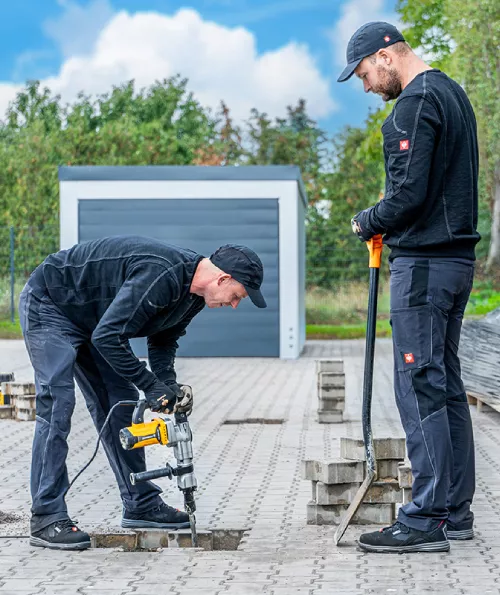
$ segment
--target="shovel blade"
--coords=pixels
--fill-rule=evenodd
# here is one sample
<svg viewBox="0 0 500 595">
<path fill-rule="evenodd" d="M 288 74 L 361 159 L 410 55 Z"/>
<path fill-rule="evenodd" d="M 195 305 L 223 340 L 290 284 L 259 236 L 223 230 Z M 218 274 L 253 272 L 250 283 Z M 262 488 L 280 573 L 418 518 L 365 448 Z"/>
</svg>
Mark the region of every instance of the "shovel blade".
<svg viewBox="0 0 500 595">
<path fill-rule="evenodd" d="M 363 482 L 357 492 L 349 507 L 342 518 L 340 523 L 335 533 L 334 538 L 335 545 L 338 545 L 351 521 L 359 508 L 376 476 L 375 472 L 369 469 L 368 468 L 367 474 Z"/>
</svg>

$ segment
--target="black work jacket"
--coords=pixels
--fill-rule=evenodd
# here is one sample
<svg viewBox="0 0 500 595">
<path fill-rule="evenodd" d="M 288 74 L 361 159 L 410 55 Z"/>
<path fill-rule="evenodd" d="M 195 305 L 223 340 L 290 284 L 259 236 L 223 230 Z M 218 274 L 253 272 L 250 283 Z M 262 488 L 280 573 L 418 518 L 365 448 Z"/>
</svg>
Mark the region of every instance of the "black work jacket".
<svg viewBox="0 0 500 595">
<path fill-rule="evenodd" d="M 189 292 L 198 263 L 204 258 L 197 253 L 148 238 L 132 236 L 118 236 L 82 243 L 48 256 L 34 272 L 30 282 L 34 291 L 47 295 L 69 320 L 79 327 L 115 371 L 142 390 L 151 384 L 156 376 L 167 383 L 175 381 L 174 361 L 178 340 L 194 316 L 202 310 L 205 304 L 204 299 Z M 128 340 L 135 337 L 148 337 L 148 355 L 153 374 L 146 368 L 146 364 L 135 358 Z"/>
<path fill-rule="evenodd" d="M 384 241 L 391 249 L 390 258 L 406 256 L 475 258 L 475 245 L 481 239 L 477 229 L 478 207 L 478 148 L 476 122 L 473 109 L 462 87 L 441 71 L 434 69 L 418 74 L 405 88 L 397 100 L 391 113 L 382 126 L 386 177 L 385 197 L 378 204 L 362 212 L 359 219 L 362 228 L 374 234 L 385 234 Z"/>
</svg>

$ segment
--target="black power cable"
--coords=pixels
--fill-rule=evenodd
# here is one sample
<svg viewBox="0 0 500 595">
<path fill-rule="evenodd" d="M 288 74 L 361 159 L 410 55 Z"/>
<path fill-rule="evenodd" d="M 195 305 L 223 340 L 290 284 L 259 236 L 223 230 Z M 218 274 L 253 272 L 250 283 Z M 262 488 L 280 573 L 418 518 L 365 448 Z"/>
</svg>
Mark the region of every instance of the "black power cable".
<svg viewBox="0 0 500 595">
<path fill-rule="evenodd" d="M 120 401 L 113 406 L 108 413 L 106 418 L 100 431 L 99 432 L 95 449 L 93 454 L 89 461 L 80 469 L 74 478 L 73 478 L 65 492 L 64 496 L 66 496 L 70 489 L 73 485 L 79 476 L 88 468 L 95 458 L 98 452 L 98 451 L 103 433 L 110 419 L 113 412 L 117 407 L 122 406 L 133 406 L 137 405 L 137 401 L 127 400 L 123 400 L 125 401 Z"/>
</svg>

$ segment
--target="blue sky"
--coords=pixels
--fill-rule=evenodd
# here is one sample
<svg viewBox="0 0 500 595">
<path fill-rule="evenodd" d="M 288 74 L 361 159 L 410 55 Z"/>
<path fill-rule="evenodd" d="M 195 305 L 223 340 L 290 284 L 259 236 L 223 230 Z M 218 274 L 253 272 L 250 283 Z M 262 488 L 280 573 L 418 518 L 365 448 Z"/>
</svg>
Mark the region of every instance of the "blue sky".
<svg viewBox="0 0 500 595">
<path fill-rule="evenodd" d="M 3 0 L 0 24 L 0 119 L 8 102 L 27 79 L 38 78 L 69 102 L 80 90 L 90 94 L 108 91 L 112 85 L 134 78 L 141 87 L 178 72 L 190 79 L 190 87 L 203 104 L 214 107 L 224 98 L 238 121 L 248 116 L 250 107 L 255 107 L 274 116 L 283 114 L 286 106 L 305 96 L 311 114 L 323 127 L 332 132 L 347 124 L 360 125 L 366 117 L 370 108 L 380 104 L 381 98 L 365 95 L 358 80 L 338 85 L 336 78 L 341 70 L 346 43 L 353 31 L 364 22 L 381 19 L 395 21 L 395 0 L 192 0 L 188 2 L 175 0 L 20 0 L 15 2 Z"/>
</svg>

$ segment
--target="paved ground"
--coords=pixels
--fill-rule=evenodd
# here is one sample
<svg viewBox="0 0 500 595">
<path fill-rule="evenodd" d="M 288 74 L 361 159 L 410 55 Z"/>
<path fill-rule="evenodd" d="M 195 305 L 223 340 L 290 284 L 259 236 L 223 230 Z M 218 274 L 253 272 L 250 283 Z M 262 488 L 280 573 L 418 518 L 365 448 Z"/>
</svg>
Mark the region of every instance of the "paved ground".
<svg viewBox="0 0 500 595">
<path fill-rule="evenodd" d="M 183 595 L 248 594 L 410 594 L 434 593 L 467 595 L 500 593 L 500 499 L 500 414 L 489 410 L 478 415 L 473 407 L 478 468 L 478 486 L 475 504 L 478 537 L 473 542 L 455 543 L 448 554 L 372 555 L 360 553 L 354 544 L 361 528 L 349 528 L 339 548 L 332 543 L 335 528 L 305 525 L 306 504 L 310 497 L 310 484 L 300 479 L 300 461 L 305 458 L 328 458 L 338 456 L 339 437 L 360 435 L 360 402 L 364 344 L 356 341 L 311 343 L 300 361 L 287 362 L 269 359 L 182 359 L 178 363 L 179 378 L 193 384 L 197 403 L 191 419 L 195 440 L 195 468 L 200 486 L 197 517 L 199 528 L 249 528 L 236 552 L 209 552 L 169 549 L 152 553 L 97 549 L 79 553 L 55 552 L 29 546 L 26 536 L 29 506 L 28 479 L 31 437 L 34 423 L 0 420 L 3 448 L 0 457 L 0 510 L 21 516 L 21 522 L 0 525 L 0 594 L 56 594 L 149 595 L 156 593 L 178 593 Z M 118 527 L 121 514 L 120 499 L 102 452 L 67 498 L 71 514 L 83 528 Z M 347 406 L 345 424 L 319 425 L 315 419 L 314 357 L 344 357 L 346 373 Z M 382 339 L 377 346 L 373 412 L 375 437 L 403 435 L 392 395 L 390 343 Z M 89 459 L 97 437 L 80 398 L 71 435 L 69 465 L 70 476 Z M 32 375 L 22 342 L 0 341 L 0 372 L 15 371 L 17 380 L 30 380 Z M 283 425 L 225 425 L 223 421 L 248 417 L 285 418 Z M 181 506 L 183 500 L 175 485 L 160 479 L 168 503 Z M 161 465 L 169 453 L 165 448 L 148 449 L 149 467 Z"/>
</svg>

